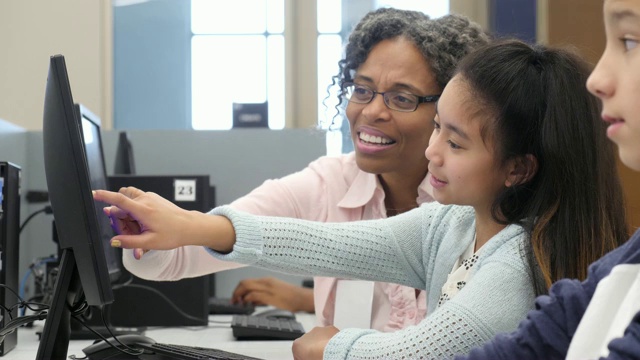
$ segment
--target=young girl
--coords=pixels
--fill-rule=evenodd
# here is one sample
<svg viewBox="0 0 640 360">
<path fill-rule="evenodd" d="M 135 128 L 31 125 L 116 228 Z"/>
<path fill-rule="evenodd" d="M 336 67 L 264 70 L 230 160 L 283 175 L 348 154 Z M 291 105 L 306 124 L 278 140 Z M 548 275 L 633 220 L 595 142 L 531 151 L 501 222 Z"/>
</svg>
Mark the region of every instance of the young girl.
<svg viewBox="0 0 640 360">
<path fill-rule="evenodd" d="M 233 202 L 232 207 L 252 214 L 287 217 L 326 222 L 341 222 L 383 218 L 404 212 L 432 200 L 426 175 L 428 162 L 423 155 L 429 141 L 437 96 L 431 96 L 431 102 L 418 103 L 418 96 L 439 95 L 452 76 L 458 61 L 473 48 L 487 43 L 488 39 L 479 26 L 459 14 L 432 19 L 420 12 L 387 8 L 368 12 L 351 32 L 336 82 L 345 89 L 355 76 L 370 89 L 390 93 L 396 90 L 406 105 L 411 105 L 411 97 L 415 97 L 412 107 L 405 109 L 379 101 L 366 102 L 353 98 L 347 104 L 345 114 L 349 122 L 355 151 L 350 154 L 334 157 L 322 157 L 300 171 L 282 178 L 267 181 L 247 195 Z M 272 278 L 248 279 L 240 283 L 234 292 L 235 301 L 267 304 L 293 311 L 316 312 L 319 325 L 334 325 L 334 308 L 353 302 L 351 297 L 336 293 L 338 279 L 333 277 L 315 277 L 313 290 L 301 288 Z M 170 252 L 145 254 L 142 258 L 138 249 L 136 261 L 130 251 L 124 252 L 124 263 L 130 272 L 145 279 L 166 280 L 197 276 L 240 266 L 231 262 L 216 261 L 201 247 L 183 247 Z M 371 300 L 370 309 L 352 309 L 370 317 L 370 327 L 382 331 L 392 331 L 420 323 L 426 312 L 425 293 L 409 287 L 382 282 L 372 284 L 370 292 L 357 295 Z"/>
<path fill-rule="evenodd" d="M 483 348 L 472 351 L 468 359 L 640 359 L 640 261 L 640 229 L 624 245 L 611 252 L 590 266 L 588 278 L 583 283 L 573 279 L 564 279 L 554 284 L 549 295 L 537 298 L 537 310 L 531 311 L 515 333 L 497 337 Z M 603 101 L 602 119 L 608 125 L 607 136 L 617 144 L 620 158 L 625 165 L 636 171 L 640 171 L 640 72 L 640 1 L 604 0 L 604 18 L 607 45 L 599 63 L 589 78 L 587 84 L 588 89 Z"/>
<path fill-rule="evenodd" d="M 428 315 L 420 324 L 391 333 L 357 329 L 316 328 L 294 342 L 294 357 L 306 359 L 328 358 L 379 359 L 407 357 L 443 358 L 468 351 L 499 333 L 512 330 L 532 306 L 535 295 L 544 292 L 549 283 L 563 276 L 584 277 L 587 263 L 616 246 L 625 235 L 624 210 L 611 146 L 604 139 L 604 126 L 598 119 L 597 104 L 584 87 L 588 71 L 583 61 L 569 53 L 511 40 L 481 48 L 463 60 L 456 75 L 446 86 L 437 105 L 433 134 L 425 154 L 429 161 L 429 177 L 437 203 L 428 203 L 415 210 L 387 219 L 351 223 L 325 224 L 292 219 L 256 217 L 223 206 L 207 214 L 183 211 L 154 194 L 127 187 L 119 193 L 97 191 L 95 199 L 115 205 L 105 209 L 120 234 L 112 239 L 112 246 L 165 250 L 187 245 L 205 246 L 215 257 L 293 273 L 319 274 L 394 282 L 428 290 Z M 367 95 L 356 90 L 352 96 Z"/>
</svg>

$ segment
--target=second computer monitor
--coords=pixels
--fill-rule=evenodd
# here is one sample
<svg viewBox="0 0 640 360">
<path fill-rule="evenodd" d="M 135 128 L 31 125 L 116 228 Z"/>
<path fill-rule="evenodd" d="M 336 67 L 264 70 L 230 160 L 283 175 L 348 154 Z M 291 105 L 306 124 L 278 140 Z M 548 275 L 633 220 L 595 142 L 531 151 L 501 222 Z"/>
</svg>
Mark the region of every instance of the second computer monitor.
<svg viewBox="0 0 640 360">
<path fill-rule="evenodd" d="M 76 104 L 76 109 L 81 125 L 85 152 L 89 173 L 90 186 L 92 190 L 105 189 L 109 188 L 108 183 L 101 136 L 101 121 L 99 117 L 93 113 L 87 108 L 81 104 Z M 101 237 L 110 278 L 112 282 L 117 281 L 122 274 L 122 268 L 121 251 L 110 246 L 109 240 L 115 235 L 110 225 L 108 217 L 103 213 L 101 208 L 96 207 L 96 215 L 100 229 Z"/>
<path fill-rule="evenodd" d="M 127 132 L 121 131 L 119 134 L 114 167 L 114 175 L 135 175 L 136 173 L 133 149 L 132 145 Z"/>
</svg>

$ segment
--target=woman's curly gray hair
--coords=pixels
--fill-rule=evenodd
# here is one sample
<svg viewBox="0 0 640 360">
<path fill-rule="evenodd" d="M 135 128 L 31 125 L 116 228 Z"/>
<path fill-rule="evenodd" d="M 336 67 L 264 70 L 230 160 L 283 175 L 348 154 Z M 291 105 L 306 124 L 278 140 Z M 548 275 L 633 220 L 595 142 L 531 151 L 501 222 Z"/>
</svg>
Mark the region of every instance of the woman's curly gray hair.
<svg viewBox="0 0 640 360">
<path fill-rule="evenodd" d="M 380 8 L 365 15 L 355 27 L 349 37 L 345 52 L 345 58 L 339 61 L 339 73 L 333 77 L 333 84 L 338 83 L 341 89 L 338 94 L 339 102 L 336 109 L 342 104 L 344 85 L 353 81 L 353 76 L 355 72 L 366 60 L 372 48 L 383 40 L 399 37 L 403 37 L 411 41 L 421 53 L 432 71 L 441 90 L 444 88 L 453 75 L 457 64 L 465 55 L 475 48 L 488 43 L 489 37 L 478 24 L 472 22 L 464 16 L 453 14 L 434 19 L 421 12 L 391 8 Z"/>
</svg>

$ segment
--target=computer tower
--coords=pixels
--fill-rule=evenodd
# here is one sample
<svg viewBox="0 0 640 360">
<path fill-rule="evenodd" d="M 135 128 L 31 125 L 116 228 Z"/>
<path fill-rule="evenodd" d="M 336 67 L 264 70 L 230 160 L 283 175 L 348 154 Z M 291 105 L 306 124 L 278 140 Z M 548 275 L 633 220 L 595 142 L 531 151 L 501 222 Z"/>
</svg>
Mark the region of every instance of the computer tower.
<svg viewBox="0 0 640 360">
<path fill-rule="evenodd" d="M 130 283 L 121 287 L 114 288 L 115 301 L 111 306 L 110 314 L 111 324 L 115 326 L 127 327 L 142 326 L 195 326 L 208 324 L 208 300 L 210 296 L 211 276 L 206 276 L 167 282 L 150 281 L 141 279 L 132 275 L 133 279 Z M 177 176 L 158 176 L 116 175 L 108 178 L 109 187 L 115 191 L 123 187 L 132 186 L 142 190 L 154 192 L 185 209 L 206 212 L 213 207 L 210 203 L 213 198 L 210 192 L 209 175 Z"/>
<path fill-rule="evenodd" d="M 19 282 L 19 239 L 20 217 L 20 188 L 21 170 L 19 166 L 9 162 L 0 162 L 0 185 L 1 189 L 0 228 L 0 283 L 13 290 L 17 293 Z M 17 345 L 17 330 L 5 337 L 0 346 L 0 356 L 4 356 Z M 15 294 L 0 286 L 0 301 L 5 308 L 11 308 L 19 302 Z M 0 328 L 4 327 L 11 318 L 4 310 L 0 322 Z M 14 308 L 11 315 L 14 319 L 18 316 L 18 309 Z"/>
</svg>

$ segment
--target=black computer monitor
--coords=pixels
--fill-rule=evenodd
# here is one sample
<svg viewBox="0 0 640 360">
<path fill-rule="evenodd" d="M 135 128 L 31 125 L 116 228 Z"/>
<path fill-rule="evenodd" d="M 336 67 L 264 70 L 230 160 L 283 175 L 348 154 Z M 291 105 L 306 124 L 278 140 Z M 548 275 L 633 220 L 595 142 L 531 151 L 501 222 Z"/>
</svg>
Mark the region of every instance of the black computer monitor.
<svg viewBox="0 0 640 360">
<path fill-rule="evenodd" d="M 90 184 L 92 190 L 103 189 L 109 189 L 101 135 L 101 121 L 99 117 L 93 113 L 86 107 L 81 104 L 76 104 L 75 108 L 82 127 L 83 140 L 89 174 Z M 121 251 L 110 246 L 109 240 L 115 235 L 110 225 L 109 219 L 105 216 L 100 207 L 96 207 L 96 215 L 98 220 L 102 242 L 107 263 L 107 267 L 110 277 L 112 283 L 118 280 L 122 274 L 122 258 Z"/>
<path fill-rule="evenodd" d="M 127 132 L 121 131 L 119 134 L 114 167 L 114 175 L 134 175 L 136 174 L 134 157 L 133 148 Z"/>
<path fill-rule="evenodd" d="M 60 265 L 52 300 L 39 345 L 37 359 L 65 359 L 68 350 L 71 314 L 80 312 L 85 305 L 102 306 L 113 302 L 110 271 L 106 261 L 104 245 L 96 209 L 102 208 L 104 204 L 96 204 L 91 195 L 91 180 L 83 138 L 83 129 L 72 96 L 64 57 L 60 55 L 51 56 L 45 94 L 43 122 L 43 139 L 45 174 L 61 251 Z"/>
</svg>

